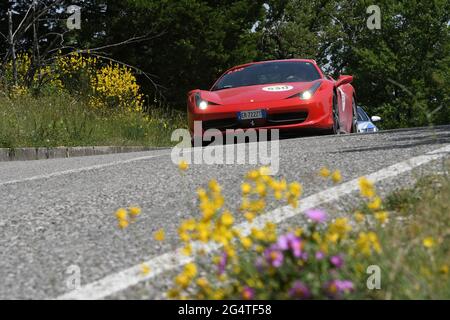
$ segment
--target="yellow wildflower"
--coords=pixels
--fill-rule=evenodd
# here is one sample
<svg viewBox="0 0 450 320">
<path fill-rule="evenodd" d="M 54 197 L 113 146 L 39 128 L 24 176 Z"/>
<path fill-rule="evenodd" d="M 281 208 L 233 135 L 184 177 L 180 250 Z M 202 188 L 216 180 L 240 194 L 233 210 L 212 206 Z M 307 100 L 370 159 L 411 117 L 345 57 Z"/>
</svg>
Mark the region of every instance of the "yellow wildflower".
<svg viewBox="0 0 450 320">
<path fill-rule="evenodd" d="M 262 176 L 267 176 L 271 174 L 271 171 L 269 167 L 263 166 L 265 167 L 261 167 L 259 170 L 259 174 Z"/>
<path fill-rule="evenodd" d="M 225 200 L 224 201 L 224 197 L 219 193 L 217 194 L 215 194 L 213 198 L 213 207 L 214 205 L 215 209 L 219 209 L 222 208 L 223 205 Z"/>
<path fill-rule="evenodd" d="M 435 246 L 435 240 L 431 237 L 427 237 L 423 239 L 423 243 L 422 241 L 424 247 L 429 249 Z"/>
<path fill-rule="evenodd" d="M 211 191 L 211 192 L 215 193 L 219 193 L 221 192 L 221 188 L 217 181 L 213 179 L 209 182 L 208 186 Z"/>
<path fill-rule="evenodd" d="M 257 183 L 255 190 L 256 193 L 261 197 L 265 197 L 267 195 L 266 188 L 265 184 L 261 183 Z"/>
<path fill-rule="evenodd" d="M 187 171 L 189 169 L 189 165 L 186 161 L 182 160 L 182 162 L 181 160 L 178 166 L 181 171 Z"/>
<path fill-rule="evenodd" d="M 118 223 L 120 229 L 124 229 L 128 227 L 129 226 L 129 222 L 126 220 L 120 220 Z"/>
<path fill-rule="evenodd" d="M 222 290 L 218 289 L 220 290 L 215 291 L 212 296 L 213 300 L 223 300 L 223 299 L 225 295 Z M 221 281 L 225 281 L 226 279 L 225 275 L 221 275 L 220 277 L 219 275 L 219 280 Z"/>
<path fill-rule="evenodd" d="M 248 210 L 252 212 L 256 212 L 258 213 L 263 211 L 266 205 L 266 203 L 264 199 L 257 199 L 259 200 L 251 201 L 248 206 Z"/>
<path fill-rule="evenodd" d="M 367 198 L 371 198 L 375 196 L 375 192 L 373 183 L 368 180 L 367 178 L 363 177 L 359 179 L 359 182 L 360 192 L 362 196 Z"/>
<path fill-rule="evenodd" d="M 380 224 L 384 224 L 388 221 L 389 215 L 389 213 L 385 211 L 379 211 L 374 214 L 375 218 L 379 221 Z"/>
<path fill-rule="evenodd" d="M 300 197 L 300 196 L 302 192 L 302 187 L 298 182 L 294 182 L 289 185 L 289 192 L 292 196 L 296 197 Z"/>
<path fill-rule="evenodd" d="M 175 278 L 175 283 L 179 285 L 182 288 L 187 288 L 191 282 L 191 280 L 188 276 L 183 273 L 179 275 Z"/>
<path fill-rule="evenodd" d="M 251 212 L 246 212 L 244 215 L 244 216 L 250 223 L 254 221 L 253 220 L 255 219 L 255 214 Z"/>
<path fill-rule="evenodd" d="M 242 198 L 242 202 L 240 208 L 241 211 L 249 210 L 250 208 L 251 203 L 250 202 L 248 199 L 244 198 L 243 200 Z"/>
<path fill-rule="evenodd" d="M 250 184 L 248 183 L 243 183 L 241 186 L 242 194 L 246 195 L 250 193 L 252 188 Z"/>
<path fill-rule="evenodd" d="M 196 224 L 194 219 L 187 219 L 189 220 L 185 220 L 181 225 L 180 230 L 186 231 L 191 231 L 195 229 Z"/>
<path fill-rule="evenodd" d="M 337 233 L 330 233 L 326 235 L 327 240 L 332 243 L 337 243 L 337 242 L 339 239 L 339 234 Z"/>
<path fill-rule="evenodd" d="M 200 205 L 200 210 L 202 211 L 203 217 L 204 220 L 207 221 L 211 220 L 214 216 L 216 212 L 216 208 L 214 203 L 208 200 L 203 202 Z"/>
<path fill-rule="evenodd" d="M 225 211 L 221 217 L 221 223 L 225 226 L 231 226 L 234 222 L 234 218 L 232 214 L 228 211 Z"/>
<path fill-rule="evenodd" d="M 203 277 L 202 277 L 198 279 L 197 280 L 196 282 L 199 287 L 204 289 L 208 287 L 209 285 L 209 283 L 207 279 Z"/>
<path fill-rule="evenodd" d="M 356 245 L 358 250 L 363 254 L 367 256 L 371 256 L 372 250 L 378 253 L 381 253 L 381 246 L 378 240 L 378 239 L 377 235 L 373 232 L 365 233 L 366 232 L 361 232 L 358 237 L 356 241 Z"/>
<path fill-rule="evenodd" d="M 342 181 L 342 176 L 340 171 L 338 170 L 336 170 L 336 172 L 335 170 L 331 176 L 331 178 L 334 183 L 338 183 Z"/>
<path fill-rule="evenodd" d="M 204 188 L 200 188 L 197 190 L 197 194 L 199 198 L 199 199 L 203 201 L 207 199 L 207 194 L 206 190 L 202 189 Z"/>
<path fill-rule="evenodd" d="M 180 240 L 184 241 L 182 242 L 186 242 L 190 241 L 191 237 L 190 236 L 188 233 L 182 230 L 179 230 L 179 236 Z"/>
<path fill-rule="evenodd" d="M 440 270 L 440 273 L 447 275 L 449 271 L 449 269 L 448 265 L 444 265 L 440 268 L 439 272 Z"/>
<path fill-rule="evenodd" d="M 377 210 L 381 208 L 382 201 L 381 198 L 377 196 L 372 201 L 368 203 L 368 208 L 372 210 Z"/>
<path fill-rule="evenodd" d="M 329 227 L 329 233 L 332 234 L 336 234 L 341 238 L 345 238 L 348 232 L 349 232 L 353 229 L 351 227 L 348 223 L 348 219 L 346 218 L 337 218 Z"/>
<path fill-rule="evenodd" d="M 262 253 L 265 249 L 264 246 L 260 245 L 258 245 L 255 247 L 255 251 L 258 253 Z"/>
<path fill-rule="evenodd" d="M 115 214 L 118 220 L 126 220 L 128 215 L 126 210 L 122 208 L 121 208 L 117 210 Z"/>
<path fill-rule="evenodd" d="M 136 216 L 140 215 L 141 213 L 141 209 L 137 207 L 130 207 L 129 209 L 130 215 L 135 217 Z"/>
<path fill-rule="evenodd" d="M 298 199 L 296 197 L 288 196 L 287 201 L 288 203 L 291 207 L 296 208 L 298 207 Z"/>
<path fill-rule="evenodd" d="M 192 246 L 193 245 L 189 244 L 187 245 L 183 248 L 182 249 L 181 251 L 183 255 L 188 256 L 192 255 Z"/>
<path fill-rule="evenodd" d="M 260 176 L 260 174 L 258 170 L 253 170 L 248 173 L 247 174 L 247 178 L 251 180 L 255 180 L 259 178 Z"/>
<path fill-rule="evenodd" d="M 165 238 L 165 233 L 163 229 L 159 229 L 161 230 L 156 231 L 154 235 L 154 239 L 157 241 L 163 241 Z"/>
<path fill-rule="evenodd" d="M 360 223 L 364 222 L 365 218 L 364 214 L 360 213 L 362 212 L 357 211 L 355 214 L 355 218 L 356 222 Z"/>
<path fill-rule="evenodd" d="M 241 237 L 241 231 L 239 229 L 233 228 L 232 230 L 232 234 L 236 237 Z"/>
<path fill-rule="evenodd" d="M 329 169 L 325 167 L 323 167 L 320 171 L 319 173 L 322 177 L 327 178 L 329 177 L 331 173 Z"/>
<path fill-rule="evenodd" d="M 241 243 L 244 248 L 247 249 L 251 248 L 252 244 L 253 244 L 251 239 L 248 237 L 243 237 L 239 240 L 241 240 Z"/>
<path fill-rule="evenodd" d="M 224 247 L 224 250 L 228 257 L 231 258 L 235 258 L 236 256 L 236 252 L 234 248 L 230 245 L 228 245 Z"/>
<path fill-rule="evenodd" d="M 149 274 L 151 270 L 148 265 L 144 264 L 142 264 L 141 267 L 141 272 L 143 275 L 147 275 Z"/>
<path fill-rule="evenodd" d="M 197 274 L 197 266 L 193 263 L 188 263 L 184 268 L 184 274 L 189 277 L 192 278 L 194 278 Z"/>
<path fill-rule="evenodd" d="M 274 196 L 276 200 L 281 200 L 283 198 L 283 194 L 282 192 L 277 190 L 277 191 L 274 192 Z"/>
<path fill-rule="evenodd" d="M 181 292 L 177 289 L 169 289 L 167 293 L 167 297 L 171 299 L 177 299 L 179 297 L 180 293 Z"/>
<path fill-rule="evenodd" d="M 266 237 L 265 233 L 261 230 L 256 228 L 252 228 L 251 231 L 251 235 L 255 240 L 259 240 L 261 241 L 266 239 Z"/>
</svg>

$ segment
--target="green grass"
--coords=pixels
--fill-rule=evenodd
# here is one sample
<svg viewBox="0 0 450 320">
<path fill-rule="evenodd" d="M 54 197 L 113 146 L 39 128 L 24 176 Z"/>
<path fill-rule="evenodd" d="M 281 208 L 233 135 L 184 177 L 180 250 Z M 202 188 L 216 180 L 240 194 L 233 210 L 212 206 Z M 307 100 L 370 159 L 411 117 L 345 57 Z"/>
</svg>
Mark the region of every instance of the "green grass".
<svg viewBox="0 0 450 320">
<path fill-rule="evenodd" d="M 382 290 L 373 293 L 375 298 L 384 299 L 450 299 L 450 289 L 448 269 L 450 262 L 450 177 L 446 175 L 433 175 L 420 179 L 413 188 L 401 190 L 390 195 L 384 200 L 384 205 L 391 213 L 391 221 L 382 229 L 378 233 L 384 249 L 382 260 L 378 262 L 383 272 L 382 283 Z M 435 240 L 435 245 L 430 248 L 424 247 L 423 240 L 429 237 Z"/>
<path fill-rule="evenodd" d="M 120 146 L 169 146 L 173 144 L 170 140 L 172 131 L 177 128 L 182 128 L 186 126 L 185 116 L 180 113 L 169 112 L 158 109 L 153 110 L 148 117 L 137 113 L 123 113 L 108 111 L 93 110 L 81 102 L 77 101 L 69 96 L 59 95 L 44 97 L 23 97 L 15 99 L 0 97 L 0 148 L 37 147 L 109 145 Z"/>
</svg>

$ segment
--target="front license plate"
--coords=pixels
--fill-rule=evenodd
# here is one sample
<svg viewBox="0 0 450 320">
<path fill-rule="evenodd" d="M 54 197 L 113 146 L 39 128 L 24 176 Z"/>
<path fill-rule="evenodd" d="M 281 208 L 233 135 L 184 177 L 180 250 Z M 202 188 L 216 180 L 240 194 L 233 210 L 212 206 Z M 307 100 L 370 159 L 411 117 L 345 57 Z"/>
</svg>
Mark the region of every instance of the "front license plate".
<svg viewBox="0 0 450 320">
<path fill-rule="evenodd" d="M 261 119 L 265 118 L 265 111 L 263 110 L 254 110 L 250 111 L 246 111 L 238 112 L 238 119 L 240 120 L 244 120 Z"/>
</svg>

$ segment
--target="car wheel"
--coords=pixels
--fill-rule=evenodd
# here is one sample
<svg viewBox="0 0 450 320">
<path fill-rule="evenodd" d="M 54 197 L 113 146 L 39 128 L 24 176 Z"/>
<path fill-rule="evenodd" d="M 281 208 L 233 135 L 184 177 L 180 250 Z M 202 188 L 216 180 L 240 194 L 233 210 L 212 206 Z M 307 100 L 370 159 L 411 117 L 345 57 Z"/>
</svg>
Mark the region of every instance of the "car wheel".
<svg viewBox="0 0 450 320">
<path fill-rule="evenodd" d="M 337 97 L 335 93 L 333 96 L 333 123 L 332 134 L 336 135 L 340 134 L 340 123 L 338 106 Z"/>
<path fill-rule="evenodd" d="M 357 108 L 355 99 L 353 96 L 352 102 L 353 100 L 352 105 L 353 112 L 352 119 L 352 124 L 351 133 L 357 133 Z"/>
</svg>

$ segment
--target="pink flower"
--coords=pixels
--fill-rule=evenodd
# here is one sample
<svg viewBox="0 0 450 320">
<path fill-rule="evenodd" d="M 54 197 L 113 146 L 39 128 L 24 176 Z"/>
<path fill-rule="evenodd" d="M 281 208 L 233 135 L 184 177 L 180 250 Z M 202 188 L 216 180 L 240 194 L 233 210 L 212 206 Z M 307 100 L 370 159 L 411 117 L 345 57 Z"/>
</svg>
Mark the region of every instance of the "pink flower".
<svg viewBox="0 0 450 320">
<path fill-rule="evenodd" d="M 319 261 L 324 259 L 325 255 L 322 251 L 318 251 L 315 255 L 316 260 L 318 260 Z"/>
<path fill-rule="evenodd" d="M 247 286 L 243 288 L 242 294 L 242 298 L 245 300 L 253 300 L 255 295 L 255 290 L 252 288 Z"/>
<path fill-rule="evenodd" d="M 220 260 L 218 264 L 218 268 L 219 274 L 223 274 L 225 271 L 227 263 L 227 254 L 224 252 L 222 255 Z"/>
<path fill-rule="evenodd" d="M 330 258 L 330 261 L 333 266 L 337 268 L 341 268 L 342 267 L 344 263 L 344 259 L 339 255 L 335 255 Z"/>
<path fill-rule="evenodd" d="M 294 257 L 299 258 L 302 256 L 302 242 L 300 238 L 296 236 L 292 233 L 288 233 L 290 234 L 280 236 L 277 242 L 276 247 L 280 250 L 285 251 L 291 249 L 294 256 Z"/>
<path fill-rule="evenodd" d="M 306 214 L 309 219 L 316 223 L 324 223 L 327 219 L 327 215 L 325 211 L 318 209 L 313 209 L 306 211 Z"/>
<path fill-rule="evenodd" d="M 289 244 L 290 240 L 288 236 L 289 235 L 283 235 L 279 237 L 277 243 L 277 247 L 281 250 L 287 250 L 289 248 Z"/>
<path fill-rule="evenodd" d="M 349 293 L 353 291 L 354 287 L 353 282 L 352 282 L 348 280 L 332 280 L 325 284 L 324 289 L 326 294 L 331 298 L 341 298 L 343 294 Z"/>
<path fill-rule="evenodd" d="M 354 286 L 352 281 L 348 280 L 335 280 L 336 287 L 338 288 L 338 291 L 345 293 L 346 293 L 350 292 L 354 290 Z"/>
<path fill-rule="evenodd" d="M 291 298 L 298 299 L 308 299 L 311 297 L 311 293 L 307 286 L 303 283 L 300 281 L 295 281 L 293 284 L 293 285 L 289 291 L 289 295 Z"/>
<path fill-rule="evenodd" d="M 281 266 L 283 264 L 284 256 L 282 251 L 280 251 L 276 245 L 273 245 L 264 252 L 264 255 L 268 263 L 272 266 L 277 268 Z"/>
</svg>

